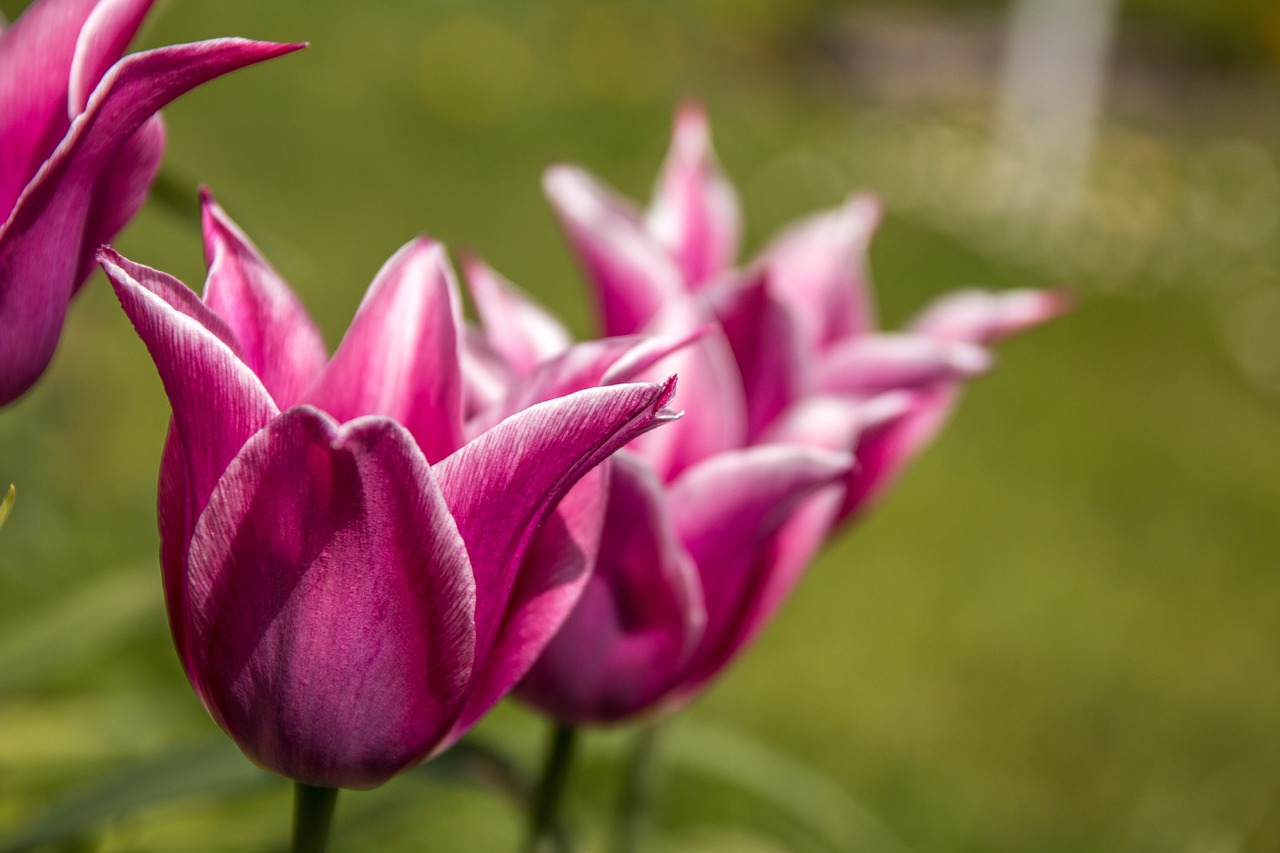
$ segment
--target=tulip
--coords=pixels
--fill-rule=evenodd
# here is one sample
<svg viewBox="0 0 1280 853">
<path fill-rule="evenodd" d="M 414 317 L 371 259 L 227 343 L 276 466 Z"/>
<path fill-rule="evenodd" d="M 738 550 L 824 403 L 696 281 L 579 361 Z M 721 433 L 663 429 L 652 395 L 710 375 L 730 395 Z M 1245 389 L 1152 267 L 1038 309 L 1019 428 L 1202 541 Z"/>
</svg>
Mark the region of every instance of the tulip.
<svg viewBox="0 0 1280 853">
<path fill-rule="evenodd" d="M 598 536 L 602 509 L 590 490 L 576 499 L 569 490 L 619 446 L 674 417 L 666 408 L 675 380 L 594 387 L 535 403 L 483 427 L 465 422 L 460 354 L 462 331 L 456 286 L 442 247 L 422 238 L 401 249 L 379 272 L 333 358 L 293 293 L 208 195 L 203 210 L 208 275 L 202 300 L 175 279 L 103 249 L 98 258 L 155 363 L 174 414 L 161 465 L 159 520 L 165 597 L 177 651 L 193 687 L 213 717 L 251 760 L 315 788 L 370 788 L 455 742 L 517 682 L 572 606 L 582 583 L 583 553 Z M 618 344 L 593 363 L 601 376 L 632 349 Z"/>
<path fill-rule="evenodd" d="M 608 334 L 677 333 L 696 324 L 715 324 L 701 351 L 685 351 L 678 371 L 689 398 L 686 422 L 645 438 L 615 457 L 601 550 L 578 607 L 519 688 L 520 695 L 564 724 L 608 723 L 669 712 L 687 702 L 740 653 L 779 607 L 825 540 L 867 506 L 942 427 L 965 381 L 990 369 L 990 344 L 1053 317 L 1064 308 L 1060 293 L 968 291 L 942 298 L 900 333 L 877 331 L 865 255 L 881 211 L 867 194 L 787 228 L 741 271 L 733 266 L 742 228 L 737 196 L 716 162 L 705 114 L 688 104 L 677 114 L 672 142 L 647 213 L 574 166 L 553 166 L 544 178 L 547 195 L 596 293 L 602 327 Z M 475 295 L 483 317 L 501 316 L 506 342 L 537 340 L 543 353 L 557 341 L 528 322 L 531 312 L 519 291 L 481 287 Z M 717 399 L 696 390 L 719 387 Z M 714 430 L 695 421 L 716 420 Z"/>
<path fill-rule="evenodd" d="M 120 58 L 154 0 L 36 0 L 7 28 L 0 27 L 0 407 L 24 394 L 45 370 L 56 347 L 69 301 L 94 268 L 94 250 L 117 233 L 138 210 L 159 167 L 165 136 L 158 110 L 190 89 L 236 69 L 298 49 L 302 46 L 224 39 L 166 47 Z"/>
</svg>

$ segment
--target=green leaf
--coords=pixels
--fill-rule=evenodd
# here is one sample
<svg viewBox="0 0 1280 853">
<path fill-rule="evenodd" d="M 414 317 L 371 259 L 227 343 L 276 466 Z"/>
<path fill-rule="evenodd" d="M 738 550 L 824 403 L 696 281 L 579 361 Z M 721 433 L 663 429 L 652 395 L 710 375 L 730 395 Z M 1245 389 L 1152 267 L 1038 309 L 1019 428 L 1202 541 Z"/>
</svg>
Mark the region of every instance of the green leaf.
<svg viewBox="0 0 1280 853">
<path fill-rule="evenodd" d="M 227 739 L 214 741 L 138 762 L 121 771 L 105 777 L 74 794 L 0 846 L 0 853 L 19 853 L 47 844 L 72 841 L 99 830 L 103 825 L 151 807 L 176 801 L 249 792 L 285 782 L 253 766 Z"/>
<path fill-rule="evenodd" d="M 8 518 L 13 506 L 16 495 L 16 486 L 11 484 L 5 497 L 0 500 L 0 527 L 1 529 Z"/>
</svg>

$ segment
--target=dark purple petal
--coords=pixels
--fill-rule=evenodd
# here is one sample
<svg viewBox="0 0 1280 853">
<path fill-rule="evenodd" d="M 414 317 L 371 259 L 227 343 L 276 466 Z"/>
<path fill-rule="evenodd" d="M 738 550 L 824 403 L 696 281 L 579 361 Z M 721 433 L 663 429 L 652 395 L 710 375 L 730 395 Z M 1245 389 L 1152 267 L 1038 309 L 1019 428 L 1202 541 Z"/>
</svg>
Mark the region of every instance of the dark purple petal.
<svg viewBox="0 0 1280 853">
<path fill-rule="evenodd" d="M 646 229 L 638 213 L 631 204 L 606 188 L 580 168 L 561 165 L 550 168 L 544 176 L 544 190 L 566 233 L 596 293 L 606 335 L 626 335 L 641 331 L 667 301 L 682 299 L 685 293 L 684 279 L 669 254 Z"/>
<path fill-rule="evenodd" d="M 363 788 L 375 786 L 429 754 L 452 726 L 474 663 L 474 590 L 465 547 L 425 459 L 406 429 L 384 417 L 363 418 L 340 427 L 330 417 L 307 406 L 287 411 L 252 438 L 227 469 L 196 526 L 189 555 L 191 648 L 210 712 L 253 760 L 274 771 L 311 785 Z"/>
<path fill-rule="evenodd" d="M 456 285 L 442 246 L 424 238 L 409 243 L 388 260 L 375 278 L 333 359 L 304 399 L 326 411 L 342 422 L 367 414 L 386 415 L 407 427 L 432 464 L 454 451 L 462 444 L 462 379 L 460 361 L 461 316 Z"/>
<path fill-rule="evenodd" d="M 712 148 L 710 130 L 705 113 L 700 105 L 686 102 L 677 113 L 671 143 L 646 220 L 649 230 L 672 255 L 688 286 L 697 287 L 710 281 L 732 265 L 737 255 L 741 226 L 741 214 L 736 193 L 721 171 Z"/>
<path fill-rule="evenodd" d="M 293 404 L 316 379 L 326 363 L 327 351 L 319 332 L 295 295 L 239 228 L 205 190 L 202 194 L 202 214 L 206 259 L 209 269 L 204 291 L 204 302 L 227 322 L 238 340 L 243 360 L 261 379 L 279 407 L 284 408 Z"/>
<path fill-rule="evenodd" d="M 706 620 L 696 567 L 675 534 L 661 485 L 648 466 L 623 451 L 607 463 L 612 473 L 606 522 L 595 569 L 577 606 L 519 687 L 520 696 L 558 720 L 571 723 L 603 723 L 619 721 L 648 709 L 672 688 L 700 636 Z"/>
<path fill-rule="evenodd" d="M 569 489 L 589 470 L 638 435 L 676 417 L 665 409 L 675 390 L 673 378 L 663 385 L 635 384 L 593 388 L 533 406 L 505 420 L 441 462 L 435 469 L 445 496 L 467 546 L 477 583 L 477 659 L 482 678 L 472 691 L 482 699 L 472 701 L 460 725 L 468 726 L 524 674 L 520 666 L 508 665 L 499 654 L 488 660 L 506 619 L 517 572 L 538 530 Z"/>
</svg>

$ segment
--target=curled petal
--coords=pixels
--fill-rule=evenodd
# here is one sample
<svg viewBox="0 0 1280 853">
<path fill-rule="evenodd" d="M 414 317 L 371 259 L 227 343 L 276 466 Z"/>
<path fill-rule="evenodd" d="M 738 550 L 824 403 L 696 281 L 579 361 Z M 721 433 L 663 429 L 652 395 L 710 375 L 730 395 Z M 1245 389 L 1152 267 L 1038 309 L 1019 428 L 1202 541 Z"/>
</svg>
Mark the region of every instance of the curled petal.
<svg viewBox="0 0 1280 853">
<path fill-rule="evenodd" d="M 12 25 L 0 32 L 0 154 L 0 221 L 8 217 L 18 196 L 64 135 L 69 125 L 67 91 L 71 68 L 79 33 L 99 0 L 39 0 L 30 5 Z"/>
<path fill-rule="evenodd" d="M 910 325 L 913 330 L 951 340 L 966 341 L 985 345 L 994 343 L 1048 321 L 1068 311 L 1073 303 L 1070 296 L 1065 290 L 1014 290 L 996 293 L 977 290 L 966 290 L 946 295 L 931 305 Z"/>
<path fill-rule="evenodd" d="M 710 128 L 704 111 L 700 105 L 691 102 L 683 105 L 677 113 L 671 143 L 646 220 L 649 230 L 674 258 L 688 284 L 695 287 L 709 282 L 730 266 L 737 256 L 741 227 L 741 213 L 736 193 L 721 171 L 712 148 Z"/>
<path fill-rule="evenodd" d="M 684 298 L 685 289 L 681 274 L 668 253 L 646 229 L 631 204 L 603 186 L 583 170 L 560 164 L 549 169 L 544 176 L 544 190 L 585 270 L 588 278 L 596 290 L 606 335 L 625 335 L 641 331 L 667 301 Z"/>
<path fill-rule="evenodd" d="M 807 348 L 821 350 L 835 340 L 863 333 L 875 327 L 873 298 L 866 267 L 868 246 L 882 214 L 878 200 L 866 194 L 855 196 L 839 208 L 811 217 L 785 231 L 766 249 L 761 259 L 768 271 L 774 296 L 793 313 L 805 337 Z"/>
<path fill-rule="evenodd" d="M 674 392 L 673 378 L 663 385 L 637 384 L 592 388 L 536 405 L 505 420 L 435 466 L 444 494 L 467 545 L 477 582 L 477 659 L 483 666 L 504 628 L 517 571 L 537 530 L 569 489 L 590 469 L 638 435 L 677 417 L 664 409 Z M 469 726 L 523 675 L 499 665 L 483 672 L 461 726 Z"/>
<path fill-rule="evenodd" d="M 818 369 L 817 388 L 823 392 L 865 396 L 900 388 L 915 388 L 943 382 L 960 382 L 989 371 L 992 360 L 990 353 L 981 346 L 963 341 L 955 341 L 924 334 L 898 333 L 877 333 L 850 338 L 836 344 L 825 353 Z"/>
<path fill-rule="evenodd" d="M 764 445 L 717 456 L 686 472 L 668 491 L 668 507 L 679 536 L 698 568 L 707 614 L 706 632 L 682 679 L 680 692 L 687 696 L 716 674 L 737 652 L 759 623 L 759 618 L 747 618 L 758 607 L 761 591 L 769 586 L 776 565 L 761 559 L 772 536 L 786 523 L 803 500 L 821 488 L 836 482 L 846 474 L 852 463 L 850 455 L 796 445 Z"/>
<path fill-rule="evenodd" d="M 82 260 L 79 252 L 87 232 L 89 212 L 98 175 L 156 111 L 191 88 L 237 68 L 297 49 L 299 45 L 278 45 L 234 39 L 223 39 L 164 48 L 128 56 L 110 69 L 58 147 L 23 190 L 7 220 L 0 227 L 0 326 L 7 330 L 0 343 L 0 406 L 16 398 L 34 383 L 51 358 Z"/>
<path fill-rule="evenodd" d="M 245 442 L 279 413 L 259 379 L 238 356 L 232 332 L 195 294 L 171 277 L 130 262 L 107 248 L 98 257 L 125 311 L 151 355 L 171 403 L 173 420 L 162 463 L 160 512 L 164 585 L 176 647 L 190 675 L 190 661 L 186 648 L 185 605 L 185 555 L 193 526 L 220 477 Z"/>
<path fill-rule="evenodd" d="M 673 352 L 689 345 L 711 330 L 704 328 L 683 335 L 661 336 L 623 336 L 593 340 L 574 345 L 561 354 L 540 364 L 521 380 L 511 381 L 508 391 L 484 412 L 467 423 L 468 435 L 475 436 L 506 418 L 533 405 L 591 387 L 614 384 L 631 380 Z"/>
<path fill-rule="evenodd" d="M 338 426 L 330 417 L 307 406 L 288 410 L 250 440 L 225 472 L 196 526 L 190 549 L 190 608 L 191 646 L 209 710 L 251 758 L 273 771 L 313 785 L 362 788 L 374 786 L 425 757 L 448 732 L 469 679 L 474 655 L 474 588 L 464 546 L 427 463 L 411 436 L 397 423 L 377 416 Z"/>
<path fill-rule="evenodd" d="M 73 118 L 84 110 L 94 89 L 110 67 L 120 58 L 141 25 L 143 19 L 155 0 L 99 0 L 79 32 L 69 76 L 68 103 L 68 119 Z"/>
<path fill-rule="evenodd" d="M 572 338 L 562 323 L 489 266 L 478 259 L 470 259 L 465 264 L 465 277 L 490 344 L 505 360 L 509 368 L 518 376 L 525 375 L 538 364 L 562 352 L 570 346 Z"/>
<path fill-rule="evenodd" d="M 278 406 L 283 408 L 293 404 L 315 380 L 327 361 L 327 352 L 320 334 L 297 298 L 244 234 L 216 202 L 207 190 L 201 190 L 202 216 L 206 260 L 209 269 L 204 291 L 204 302 L 234 330 L 243 360 L 261 379 Z"/>
<path fill-rule="evenodd" d="M 564 723 L 609 723 L 640 713 L 661 700 L 673 686 L 701 635 L 706 619 L 696 567 L 676 535 L 661 484 L 649 467 L 624 451 L 614 456 L 607 465 L 612 471 L 607 514 L 597 565 L 577 606 L 519 687 L 520 696 Z"/>
<path fill-rule="evenodd" d="M 405 246 L 385 264 L 373 282 L 335 355 L 305 399 L 343 422 L 368 413 L 388 416 L 405 425 L 433 464 L 462 445 L 462 379 L 460 361 L 461 318 L 456 285 L 442 246 L 423 237 Z"/>
</svg>

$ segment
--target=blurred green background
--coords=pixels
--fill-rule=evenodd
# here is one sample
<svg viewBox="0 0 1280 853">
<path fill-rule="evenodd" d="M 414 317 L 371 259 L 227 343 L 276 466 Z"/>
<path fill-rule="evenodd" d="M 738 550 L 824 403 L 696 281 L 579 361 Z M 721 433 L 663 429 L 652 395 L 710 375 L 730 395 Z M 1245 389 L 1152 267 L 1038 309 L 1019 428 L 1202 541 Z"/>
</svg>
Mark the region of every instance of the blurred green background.
<svg viewBox="0 0 1280 853">
<path fill-rule="evenodd" d="M 125 254 L 198 285 L 203 276 L 194 191 L 206 182 L 292 284 L 334 345 L 381 261 L 419 232 L 477 251 L 587 333 L 584 289 L 539 192 L 540 171 L 553 160 L 581 162 L 630 195 L 646 199 L 680 97 L 706 101 L 723 163 L 744 197 L 750 252 L 786 221 L 866 187 L 883 193 L 889 214 L 871 253 L 884 325 L 895 326 L 933 297 L 958 286 L 1074 286 L 1081 298 L 1075 315 L 1002 347 L 998 371 L 972 386 L 950 427 L 871 516 L 827 551 L 762 641 L 701 700 L 671 724 L 652 850 L 1267 851 L 1280 848 L 1280 180 L 1280 7 L 1269 1 L 1132 0 L 1119 8 L 1102 111 L 1090 125 L 1090 160 L 1069 204 L 1023 194 L 1032 158 L 999 142 L 1000 66 L 1010 4 L 999 2 L 840 3 L 835 0 L 378 0 L 359 4 L 314 0 L 161 2 L 140 39 L 145 46 L 230 34 L 313 43 L 308 51 L 216 81 L 169 108 L 165 190 L 116 241 Z M 155 564 L 155 473 L 169 408 L 148 358 L 99 274 L 73 306 L 58 358 L 38 388 L 0 416 L 0 484 L 18 483 L 18 505 L 0 537 L 0 840 L 97 781 L 120 794 L 126 769 L 177 752 L 152 782 L 175 799 L 117 816 L 66 849 L 112 851 L 283 849 L 289 786 L 240 773 L 238 755 L 212 764 L 240 782 L 183 788 L 174 774 L 203 775 L 186 750 L 222 742 L 186 684 L 168 640 Z M 414 774 L 339 801 L 334 850 L 512 850 L 521 822 L 494 793 Z M 594 844 L 607 820 L 623 735 L 590 737 L 568 817 Z M 543 723 L 519 706 L 503 706 L 477 733 L 532 768 L 544 739 Z M 25 4 L 0 0 L 10 18 Z"/>
</svg>

